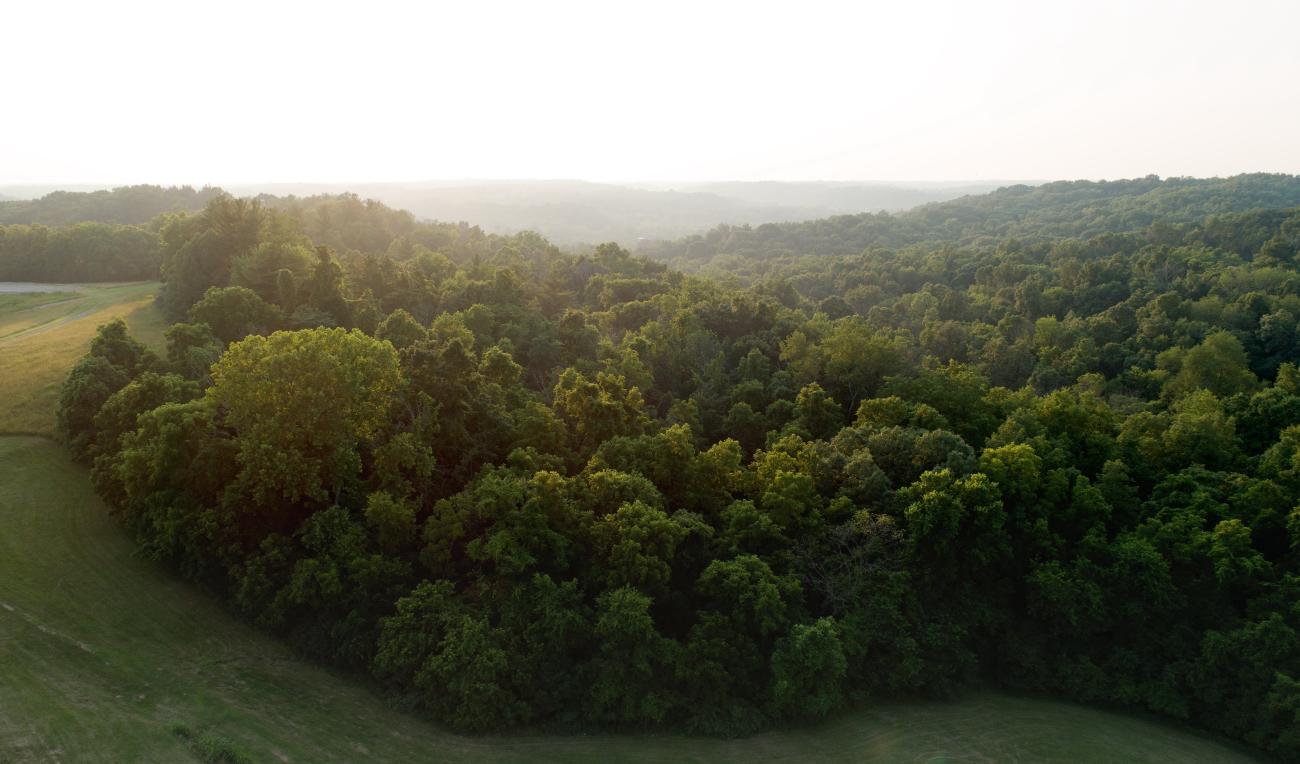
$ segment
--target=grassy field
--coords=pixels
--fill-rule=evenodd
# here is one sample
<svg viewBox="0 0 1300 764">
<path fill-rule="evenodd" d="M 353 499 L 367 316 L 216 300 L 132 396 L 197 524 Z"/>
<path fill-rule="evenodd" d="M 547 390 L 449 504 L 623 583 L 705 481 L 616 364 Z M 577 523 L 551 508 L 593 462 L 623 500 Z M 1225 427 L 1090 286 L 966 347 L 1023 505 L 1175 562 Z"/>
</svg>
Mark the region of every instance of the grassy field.
<svg viewBox="0 0 1300 764">
<path fill-rule="evenodd" d="M 159 350 L 162 346 L 165 321 L 152 301 L 158 285 L 154 283 L 79 285 L 65 288 L 73 291 L 16 294 L 0 291 L 0 433 L 53 434 L 54 412 L 60 386 L 69 368 L 84 353 L 98 326 L 118 317 L 125 319 L 134 337 Z"/>
<path fill-rule="evenodd" d="M 5 436 L 0 445 L 0 762 L 91 761 L 198 761 L 193 746 L 175 728 L 246 753 L 252 761 L 629 761 L 633 762 L 892 761 L 1245 762 L 1253 759 L 1232 747 L 1151 720 L 1044 700 L 981 692 L 952 703 L 890 704 L 842 715 L 826 723 L 728 741 L 670 736 L 528 736 L 471 738 L 455 735 L 390 709 L 364 685 L 299 660 L 280 644 L 232 619 L 217 603 L 150 563 L 132 556 L 132 545 L 94 496 L 84 472 L 55 443 L 41 437 Z"/>
<path fill-rule="evenodd" d="M 43 314 L 51 311 L 37 309 L 51 307 L 55 304 L 79 299 L 80 295 L 75 291 L 32 292 L 0 293 L 0 339 L 10 336 L 42 324 L 47 320 Z"/>
</svg>

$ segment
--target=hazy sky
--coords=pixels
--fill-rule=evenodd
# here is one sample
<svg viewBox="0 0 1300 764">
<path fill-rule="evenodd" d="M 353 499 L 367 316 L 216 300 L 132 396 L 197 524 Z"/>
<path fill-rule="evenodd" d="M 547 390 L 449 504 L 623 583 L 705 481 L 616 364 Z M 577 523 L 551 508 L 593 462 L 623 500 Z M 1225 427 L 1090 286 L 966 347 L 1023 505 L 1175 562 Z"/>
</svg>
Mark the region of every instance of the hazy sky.
<svg viewBox="0 0 1300 764">
<path fill-rule="evenodd" d="M 411 2 L 66 2 L 5 3 L 0 126 L 0 182 L 221 183 L 280 181 L 387 181 L 441 178 L 582 178 L 591 180 L 1100 178 L 1300 171 L 1300 1 L 1142 2 L 753 2 Z"/>
</svg>

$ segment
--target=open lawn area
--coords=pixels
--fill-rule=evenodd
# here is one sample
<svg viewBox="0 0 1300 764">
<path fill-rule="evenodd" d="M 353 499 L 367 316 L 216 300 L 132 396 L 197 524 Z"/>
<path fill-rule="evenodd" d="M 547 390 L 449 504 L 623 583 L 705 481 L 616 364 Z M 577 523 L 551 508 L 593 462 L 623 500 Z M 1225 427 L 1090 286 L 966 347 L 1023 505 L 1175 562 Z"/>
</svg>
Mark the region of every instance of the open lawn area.
<svg viewBox="0 0 1300 764">
<path fill-rule="evenodd" d="M 53 434 L 60 384 L 75 361 L 85 353 L 97 327 L 115 318 L 124 318 L 133 336 L 156 350 L 162 351 L 166 322 L 154 303 L 157 282 L 125 284 L 58 285 L 53 292 L 14 292 L 0 282 L 0 433 Z"/>
</svg>

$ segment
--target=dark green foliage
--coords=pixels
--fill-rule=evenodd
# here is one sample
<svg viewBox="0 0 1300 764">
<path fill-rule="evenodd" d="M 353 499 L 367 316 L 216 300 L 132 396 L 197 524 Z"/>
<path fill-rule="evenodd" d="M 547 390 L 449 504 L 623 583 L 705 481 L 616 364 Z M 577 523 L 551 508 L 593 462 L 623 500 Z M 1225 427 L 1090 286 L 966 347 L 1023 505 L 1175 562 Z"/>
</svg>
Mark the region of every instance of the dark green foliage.
<svg viewBox="0 0 1300 764">
<path fill-rule="evenodd" d="M 94 421 L 100 409 L 109 398 L 127 384 L 130 378 L 124 369 L 113 364 L 102 356 L 93 355 L 84 357 L 76 364 L 63 384 L 57 411 L 57 424 L 59 432 L 67 441 L 75 457 L 83 459 L 89 456 L 90 449 L 96 438 Z"/>
<path fill-rule="evenodd" d="M 97 491 L 102 495 L 115 496 L 117 504 L 125 500 L 125 488 L 121 485 L 117 467 L 123 438 L 137 429 L 139 416 L 169 403 L 182 403 L 197 397 L 199 388 L 197 384 L 174 374 L 161 375 L 153 372 L 143 372 L 109 397 L 101 406 L 92 423 L 95 441 L 88 447 L 88 456 L 93 460 L 92 475 Z"/>
<path fill-rule="evenodd" d="M 281 323 L 279 312 L 265 302 L 252 290 L 242 287 L 210 287 L 201 299 L 189 308 L 188 315 L 193 323 L 206 325 L 217 339 L 226 344 L 242 339 L 248 335 L 268 333 Z"/>
<path fill-rule="evenodd" d="M 206 764 L 252 764 L 254 759 L 229 739 L 210 731 L 196 731 L 183 724 L 174 724 L 171 729 L 173 734 L 186 741 L 190 749 L 198 759 Z"/>
<path fill-rule="evenodd" d="M 587 714 L 592 720 L 609 723 L 638 725 L 666 722 L 674 712 L 677 702 L 673 692 L 671 671 L 680 650 L 678 643 L 660 634 L 649 611 L 652 600 L 634 589 L 620 588 L 605 592 L 598 599 L 594 633 L 598 647 L 591 663 L 591 685 L 587 702 Z"/>
<path fill-rule="evenodd" d="M 167 368 L 110 326 L 67 380 L 59 422 L 79 456 L 95 458 L 96 487 L 153 556 L 204 582 L 252 620 L 323 660 L 369 671 L 408 706 L 469 731 L 516 725 L 678 727 L 709 734 L 746 734 L 783 720 L 822 717 L 851 702 L 886 696 L 945 695 L 976 679 L 1171 715 L 1292 759 L 1300 754 L 1300 379 L 1293 362 L 1297 210 L 1202 216 L 1293 197 L 1294 178 L 1250 177 L 1220 181 L 1136 181 L 1013 189 L 895 217 L 865 216 L 710 235 L 709 248 L 754 244 L 753 258 L 727 260 L 752 289 L 686 276 L 607 244 L 588 256 L 563 255 L 535 236 L 488 237 L 466 227 L 431 226 L 349 196 L 261 206 L 224 199 L 162 228 L 169 259 L 166 301 L 201 322 L 171 327 Z"/>
<path fill-rule="evenodd" d="M 170 367 L 177 373 L 189 379 L 207 381 L 211 367 L 219 358 L 224 346 L 207 324 L 176 323 L 168 327 L 165 333 L 167 344 L 167 357 Z"/>
<path fill-rule="evenodd" d="M 156 366 L 158 361 L 152 353 L 128 335 L 125 323 L 118 319 L 100 327 L 92 340 L 89 353 L 77 363 L 62 387 L 56 414 L 58 432 L 68 443 L 76 459 L 88 459 L 93 456 L 92 449 L 98 437 L 97 415 L 106 402 L 135 376 Z"/>
<path fill-rule="evenodd" d="M 795 624 L 789 636 L 779 642 L 772 654 L 774 706 L 779 713 L 795 717 L 820 718 L 840 706 L 843 700 L 843 682 L 847 669 L 847 663 L 834 618 L 824 617 L 811 624 Z"/>
<path fill-rule="evenodd" d="M 47 228 L 42 225 L 0 225 L 0 281 L 65 282 L 140 281 L 157 279 L 162 261 L 161 242 L 155 232 L 131 226 L 84 222 L 57 228 Z M 0 202 L 0 217 L 6 204 Z"/>
<path fill-rule="evenodd" d="M 120 319 L 116 319 L 98 328 L 96 336 L 92 339 L 88 356 L 101 357 L 132 377 L 155 366 L 158 360 L 153 353 L 128 334 L 125 322 Z"/>
</svg>

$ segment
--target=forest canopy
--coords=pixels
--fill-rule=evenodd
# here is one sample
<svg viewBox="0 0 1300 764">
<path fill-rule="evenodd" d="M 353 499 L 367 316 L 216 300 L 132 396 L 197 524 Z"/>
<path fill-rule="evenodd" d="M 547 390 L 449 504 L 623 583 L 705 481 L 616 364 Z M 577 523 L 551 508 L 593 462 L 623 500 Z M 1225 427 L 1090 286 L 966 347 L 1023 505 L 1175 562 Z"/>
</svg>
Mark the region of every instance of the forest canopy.
<svg viewBox="0 0 1300 764">
<path fill-rule="evenodd" d="M 722 278 L 695 276 L 609 243 L 575 256 L 532 234 L 493 237 L 471 227 L 428 223 L 352 196 L 279 206 L 221 196 L 157 224 L 163 307 L 173 321 L 164 358 L 131 339 L 120 322 L 106 325 L 62 389 L 60 430 L 143 551 L 218 594 L 238 613 L 316 658 L 372 676 L 407 707 L 466 731 L 518 726 L 675 728 L 728 736 L 878 698 L 947 694 L 976 680 L 1160 713 L 1228 735 L 1285 758 L 1300 758 L 1300 279 L 1300 186 L 1293 176 L 1244 176 L 1224 181 L 1148 180 L 1014 189 L 903 213 L 714 232 L 663 245 L 651 254 Z"/>
</svg>

